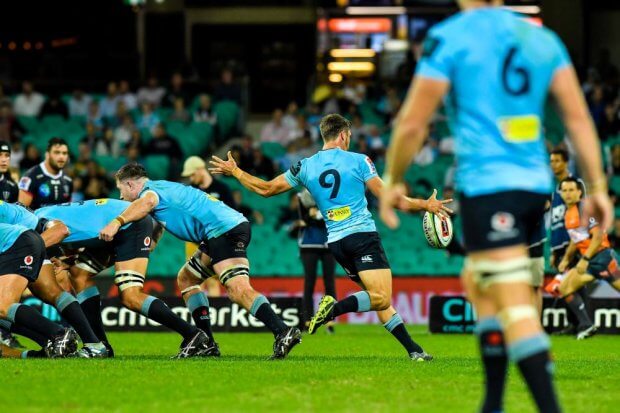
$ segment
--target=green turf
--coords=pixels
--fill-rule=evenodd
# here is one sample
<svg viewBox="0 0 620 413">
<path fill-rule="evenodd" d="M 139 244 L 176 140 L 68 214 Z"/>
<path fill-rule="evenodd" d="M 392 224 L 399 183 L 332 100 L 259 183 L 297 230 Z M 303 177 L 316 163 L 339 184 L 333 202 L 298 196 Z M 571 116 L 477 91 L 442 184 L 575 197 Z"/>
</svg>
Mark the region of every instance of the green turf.
<svg viewBox="0 0 620 413">
<path fill-rule="evenodd" d="M 222 359 L 168 360 L 180 342 L 176 335 L 161 333 L 122 333 L 110 335 L 118 356 L 112 360 L 0 360 L 0 410 L 4 412 L 169 412 L 178 413 L 208 411 L 223 412 L 324 412 L 475 412 L 481 392 L 481 378 L 474 338 L 470 336 L 428 335 L 422 327 L 414 327 L 415 339 L 437 358 L 432 363 L 412 363 L 395 340 L 379 326 L 336 326 L 336 335 L 328 336 L 322 329 L 314 336 L 304 336 L 303 342 L 285 361 L 266 361 L 271 352 L 272 338 L 267 334 L 217 334 L 223 355 Z M 553 337 L 553 346 L 560 397 L 566 411 L 595 413 L 619 411 L 620 354 L 618 337 L 597 336 L 590 340 L 579 342 L 570 337 Z M 507 412 L 525 412 L 535 410 L 515 369 L 510 371 L 506 405 Z"/>
</svg>

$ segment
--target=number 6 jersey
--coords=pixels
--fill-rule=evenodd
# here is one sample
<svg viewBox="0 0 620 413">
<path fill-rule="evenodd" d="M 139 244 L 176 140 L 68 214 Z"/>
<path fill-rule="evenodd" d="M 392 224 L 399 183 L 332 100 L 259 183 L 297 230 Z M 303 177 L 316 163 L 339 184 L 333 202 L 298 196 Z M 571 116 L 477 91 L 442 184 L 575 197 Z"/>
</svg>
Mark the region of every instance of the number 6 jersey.
<svg viewBox="0 0 620 413">
<path fill-rule="evenodd" d="M 571 64 L 564 46 L 555 34 L 546 28 L 536 26 L 513 13 L 499 8 L 483 8 L 459 13 L 431 29 L 424 44 L 423 54 L 415 75 L 450 83 L 450 90 L 445 102 L 456 144 L 457 170 L 456 177 L 458 190 L 470 197 L 512 190 L 520 190 L 538 193 L 550 193 L 552 183 L 544 144 L 543 125 L 544 106 L 553 77 L 557 70 Z"/>
<path fill-rule="evenodd" d="M 368 210 L 365 194 L 367 181 L 377 176 L 376 168 L 370 159 L 365 155 L 336 149 L 323 150 L 308 158 L 304 159 L 293 166 L 284 175 L 288 183 L 293 187 L 301 185 L 307 189 L 315 200 L 319 209 L 325 220 L 328 232 L 328 242 L 332 243 L 354 233 L 377 231 L 371 214 Z"/>
</svg>

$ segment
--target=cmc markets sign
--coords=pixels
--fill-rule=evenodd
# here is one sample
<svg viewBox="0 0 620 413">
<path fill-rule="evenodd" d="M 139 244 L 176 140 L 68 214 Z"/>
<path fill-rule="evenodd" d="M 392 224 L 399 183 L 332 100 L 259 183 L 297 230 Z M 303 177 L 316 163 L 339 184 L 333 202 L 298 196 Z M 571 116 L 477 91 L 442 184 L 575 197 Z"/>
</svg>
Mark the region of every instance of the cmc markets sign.
<svg viewBox="0 0 620 413">
<path fill-rule="evenodd" d="M 242 307 L 225 298 L 209 298 L 210 308 L 209 308 L 212 327 L 214 331 L 237 332 L 257 332 L 268 331 L 264 324 L 258 320 Z M 109 331 L 168 331 L 168 329 L 153 321 L 122 306 L 118 299 L 102 299 L 102 318 L 105 329 Z M 272 307 L 288 326 L 294 326 L 299 327 L 301 323 L 302 302 L 300 298 L 269 298 Z M 172 310 L 176 314 L 186 321 L 193 323 L 191 315 L 182 299 L 174 297 L 164 300 Z"/>
<path fill-rule="evenodd" d="M 433 296 L 430 301 L 429 330 L 434 333 L 472 333 L 475 325 L 476 315 L 472 305 L 463 296 Z M 591 318 L 597 327 L 599 333 L 608 334 L 620 334 L 620 299 L 602 299 L 594 298 L 589 301 L 589 311 Z M 560 305 L 554 306 L 555 300 L 551 298 L 543 298 L 542 324 L 548 333 L 558 332 L 568 326 L 567 308 Z"/>
<path fill-rule="evenodd" d="M 268 331 L 264 324 L 258 320 L 242 307 L 225 298 L 209 298 L 211 323 L 214 331 L 229 332 L 259 332 Z M 170 331 L 166 328 L 149 319 L 122 306 L 118 298 L 104 298 L 102 302 L 102 320 L 107 331 Z M 272 307 L 288 326 L 300 327 L 302 322 L 302 299 L 295 297 L 274 297 L 269 299 Z M 193 323 L 191 314 L 180 297 L 172 297 L 163 299 L 176 315 L 188 322 Z M 48 318 L 57 322 L 61 319 L 55 308 L 33 297 L 25 298 L 24 303 L 40 309 L 41 313 Z"/>
</svg>

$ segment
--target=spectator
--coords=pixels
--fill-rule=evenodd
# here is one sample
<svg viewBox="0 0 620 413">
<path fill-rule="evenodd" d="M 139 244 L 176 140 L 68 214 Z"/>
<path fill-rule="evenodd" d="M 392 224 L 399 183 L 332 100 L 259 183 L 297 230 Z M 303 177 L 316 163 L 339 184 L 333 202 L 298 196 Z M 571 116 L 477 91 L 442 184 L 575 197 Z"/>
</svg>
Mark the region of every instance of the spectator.
<svg viewBox="0 0 620 413">
<path fill-rule="evenodd" d="M 71 201 L 74 202 L 79 202 L 85 200 L 85 197 L 83 191 L 83 182 L 81 176 L 77 176 L 73 178 L 73 191 L 71 195 Z"/>
<path fill-rule="evenodd" d="M 312 142 L 317 142 L 319 138 L 319 133 L 318 129 L 310 127 L 304 115 L 300 114 L 297 116 L 296 123 L 290 132 L 289 138 L 291 142 L 292 141 L 303 138 L 305 135 L 310 136 Z"/>
<path fill-rule="evenodd" d="M 89 108 L 92 98 L 79 89 L 75 89 L 72 96 L 69 101 L 68 110 L 70 116 L 81 117 L 86 117 L 88 114 Z"/>
<path fill-rule="evenodd" d="M 280 109 L 276 109 L 273 113 L 272 120 L 263 126 L 261 133 L 261 142 L 275 142 L 279 143 L 283 146 L 287 146 L 290 141 L 290 130 L 284 125 L 282 121 L 283 115 L 283 111 Z"/>
<path fill-rule="evenodd" d="M 251 170 L 253 175 L 261 176 L 266 178 L 271 179 L 275 177 L 276 173 L 273 161 L 264 155 L 260 147 L 255 147 L 253 150 L 253 167 Z"/>
<path fill-rule="evenodd" d="M 91 199 L 108 198 L 110 191 L 110 186 L 103 170 L 95 161 L 91 160 L 87 162 L 86 173 L 82 178 L 82 185 L 84 197 L 85 200 Z"/>
<path fill-rule="evenodd" d="M 68 109 L 66 104 L 62 101 L 57 93 L 50 94 L 50 95 L 47 101 L 43 105 L 40 112 L 39 117 L 54 115 L 60 116 L 66 119 L 68 118 Z"/>
<path fill-rule="evenodd" d="M 414 160 L 415 164 L 422 166 L 426 166 L 431 164 L 435 159 L 437 155 L 438 150 L 437 149 L 437 143 L 434 139 L 427 138 L 424 143 L 422 148 L 415 157 Z"/>
<path fill-rule="evenodd" d="M 366 133 L 366 128 L 363 124 L 362 118 L 359 114 L 355 114 L 352 118 L 351 135 L 351 141 L 355 142 L 359 142 L 365 139 Z"/>
<path fill-rule="evenodd" d="M 185 161 L 181 176 L 189 179 L 190 184 L 217 199 L 223 202 L 230 207 L 236 209 L 237 205 L 234 200 L 231 192 L 227 185 L 219 180 L 214 178 L 209 172 L 203 159 L 197 156 L 191 156 Z"/>
<path fill-rule="evenodd" d="M 89 104 L 89 108 L 87 116 L 87 123 L 92 123 L 95 127 L 95 128 L 99 130 L 103 128 L 104 124 L 103 119 L 100 113 L 99 109 L 99 105 L 97 101 L 93 101 Z"/>
<path fill-rule="evenodd" d="M 119 93 L 118 95 L 120 100 L 124 103 L 127 110 L 130 111 L 134 110 L 138 107 L 138 103 L 136 95 L 131 91 L 129 81 L 125 80 L 121 80 L 119 83 Z"/>
<path fill-rule="evenodd" d="M 243 202 L 242 196 L 242 192 L 239 190 L 233 190 L 232 193 L 233 199 L 236 205 L 236 209 L 248 219 L 251 223 L 261 225 L 264 223 L 264 216 L 258 211 L 253 209 L 248 205 Z"/>
<path fill-rule="evenodd" d="M 99 107 L 100 115 L 104 118 L 112 118 L 116 113 L 117 109 L 117 105 L 119 101 L 118 90 L 116 82 L 109 82 L 107 86 L 107 94 L 99 103 Z"/>
<path fill-rule="evenodd" d="M 275 229 L 278 230 L 284 228 L 291 238 L 296 238 L 298 229 L 303 225 L 303 221 L 299 220 L 298 207 L 299 199 L 296 192 L 291 192 L 289 195 L 289 204 L 280 208 L 278 219 L 275 225 Z"/>
<path fill-rule="evenodd" d="M 199 97 L 199 105 L 194 114 L 193 118 L 195 122 L 206 122 L 210 124 L 214 127 L 217 123 L 217 116 L 213 110 L 212 106 L 212 102 L 210 96 L 206 94 L 201 94 Z"/>
<path fill-rule="evenodd" d="M 140 147 L 135 146 L 131 146 L 127 148 L 126 153 L 126 157 L 128 162 L 139 162 L 139 159 L 141 155 Z"/>
<path fill-rule="evenodd" d="M 588 100 L 588 103 L 592 118 L 598 130 L 601 126 L 605 113 L 604 89 L 602 85 L 596 85 L 593 89 L 591 94 Z"/>
<path fill-rule="evenodd" d="M 86 125 L 86 135 L 82 138 L 80 142 L 82 142 L 89 146 L 91 148 L 93 148 L 96 144 L 98 140 L 98 131 L 96 127 L 92 122 L 88 122 Z"/>
<path fill-rule="evenodd" d="M 25 116 L 36 117 L 39 115 L 45 100 L 44 96 L 34 90 L 33 85 L 30 81 L 24 81 L 22 84 L 22 93 L 17 96 L 14 103 L 14 111 L 17 116 Z"/>
<path fill-rule="evenodd" d="M 158 115 L 154 112 L 153 105 L 147 102 L 141 104 L 142 113 L 138 120 L 138 128 L 143 129 L 148 129 L 152 133 L 157 125 L 160 124 L 161 121 Z"/>
<path fill-rule="evenodd" d="M 21 140 L 21 139 L 27 132 L 23 125 L 21 123 L 14 115 L 10 103 L 0 104 L 0 141 L 16 142 Z"/>
<path fill-rule="evenodd" d="M 85 175 L 87 167 L 87 163 L 92 159 L 92 146 L 85 141 L 81 141 L 78 145 L 78 152 L 77 157 L 73 163 L 73 171 L 75 176 Z"/>
<path fill-rule="evenodd" d="M 171 78 L 170 88 L 163 101 L 162 105 L 166 107 L 174 107 L 178 98 L 182 99 L 186 103 L 191 101 L 191 96 L 186 89 L 184 85 L 184 80 L 182 74 L 179 72 L 174 72 Z"/>
<path fill-rule="evenodd" d="M 115 128 L 121 125 L 126 117 L 130 115 L 123 101 L 119 99 L 117 103 L 116 111 L 113 116 L 107 118 L 106 125 L 109 127 Z"/>
<path fill-rule="evenodd" d="M 161 87 L 156 76 L 153 75 L 148 78 L 148 81 L 146 85 L 138 90 L 137 99 L 139 104 L 142 105 L 145 103 L 149 103 L 151 105 L 156 108 L 160 106 L 164 96 L 166 92 L 165 88 Z"/>
<path fill-rule="evenodd" d="M 295 101 L 291 101 L 288 105 L 286 111 L 285 115 L 284 115 L 282 120 L 284 125 L 286 125 L 289 129 L 293 129 L 297 127 L 298 121 L 297 119 L 299 114 L 299 109 L 297 104 Z"/>
<path fill-rule="evenodd" d="M 371 155 L 371 159 L 375 160 L 379 158 L 384 156 L 385 152 L 385 144 L 383 141 L 379 128 L 375 125 L 370 125 L 368 129 L 369 132 L 367 138 L 366 138 Z"/>
<path fill-rule="evenodd" d="M 12 143 L 10 163 L 10 166 L 13 171 L 19 171 L 19 167 L 20 163 L 24 158 L 25 154 L 24 149 L 21 142 L 17 141 Z M 19 181 L 19 176 L 15 180 L 16 182 Z"/>
<path fill-rule="evenodd" d="M 241 139 L 241 146 L 237 145 L 233 148 L 238 152 L 238 163 L 241 169 L 249 171 L 253 170 L 254 166 L 254 153 L 255 149 L 253 140 L 250 135 L 244 135 Z"/>
<path fill-rule="evenodd" d="M 347 100 L 355 105 L 361 104 L 365 98 L 366 93 L 366 89 L 365 85 L 361 82 L 353 78 L 348 78 L 343 89 L 343 99 Z"/>
<path fill-rule="evenodd" d="M 126 147 L 127 150 L 132 149 L 136 149 L 139 154 L 142 150 L 142 138 L 140 130 L 136 129 L 134 129 L 131 134 L 130 140 L 127 142 Z"/>
<path fill-rule="evenodd" d="M 178 164 L 181 160 L 183 155 L 180 147 L 177 141 L 168 134 L 163 124 L 156 125 L 153 131 L 153 136 L 152 138 L 145 147 L 144 151 L 144 155 L 164 155 L 169 157 L 173 163 Z"/>
<path fill-rule="evenodd" d="M 168 121 L 175 121 L 182 122 L 186 123 L 190 121 L 190 115 L 185 107 L 185 103 L 182 97 L 175 98 L 173 112 L 169 116 Z"/>
<path fill-rule="evenodd" d="M 120 147 L 126 147 L 128 143 L 131 139 L 132 134 L 136 129 L 132 116 L 127 115 L 122 119 L 122 123 L 114 129 L 114 138 Z"/>
<path fill-rule="evenodd" d="M 24 171 L 30 169 L 35 166 L 39 165 L 41 162 L 41 158 L 38 148 L 33 144 L 31 143 L 26 146 L 24 158 L 20 161 L 19 166 L 20 170 Z"/>
<path fill-rule="evenodd" d="M 116 157 L 120 156 L 120 146 L 115 142 L 114 137 L 114 130 L 111 128 L 106 128 L 101 136 L 97 140 L 95 147 L 95 154 L 98 156 L 112 156 Z"/>
<path fill-rule="evenodd" d="M 224 69 L 221 73 L 220 82 L 215 86 L 214 91 L 214 96 L 217 101 L 226 100 L 230 100 L 241 104 L 241 89 L 239 85 L 235 82 L 232 70 L 228 69 Z"/>
<path fill-rule="evenodd" d="M 606 140 L 611 137 L 616 136 L 620 131 L 620 100 L 616 100 L 615 102 L 606 104 L 604 114 L 601 120 L 601 124 L 599 128 L 599 134 L 602 141 Z"/>
</svg>

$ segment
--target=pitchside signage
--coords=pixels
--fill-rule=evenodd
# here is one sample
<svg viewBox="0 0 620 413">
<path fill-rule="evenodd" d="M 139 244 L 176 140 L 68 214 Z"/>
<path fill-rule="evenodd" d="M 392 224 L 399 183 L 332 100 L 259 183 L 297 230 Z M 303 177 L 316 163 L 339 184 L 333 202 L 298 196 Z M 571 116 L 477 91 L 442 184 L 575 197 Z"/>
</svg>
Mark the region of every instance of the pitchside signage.
<svg viewBox="0 0 620 413">
<path fill-rule="evenodd" d="M 242 307 L 225 298 L 209 298 L 210 308 L 210 317 L 213 330 L 223 332 L 259 332 L 268 331 L 265 326 Z M 102 318 L 106 331 L 141 331 L 145 332 L 156 331 L 170 331 L 157 323 L 152 321 L 141 315 L 129 310 L 122 306 L 118 298 L 108 298 L 102 300 Z M 268 299 L 274 310 L 288 326 L 300 327 L 302 322 L 302 298 L 273 297 Z M 164 300 L 172 311 L 188 322 L 193 323 L 191 315 L 181 298 L 171 297 Z M 30 296 L 23 303 L 39 308 L 44 316 L 58 322 L 60 318 L 55 308 L 46 304 L 42 304 L 40 300 Z"/>
<path fill-rule="evenodd" d="M 476 319 L 476 314 L 471 304 L 461 296 L 435 296 L 430 299 L 430 309 L 429 328 L 432 333 L 469 333 L 473 332 Z M 608 334 L 620 334 L 620 300 L 609 298 L 594 298 L 589 301 L 589 310 L 591 318 L 597 327 L 599 333 Z M 567 308 L 561 305 L 554 306 L 555 300 L 551 298 L 543 298 L 543 306 L 542 321 L 546 331 L 550 333 L 560 331 L 568 325 Z"/>
</svg>

